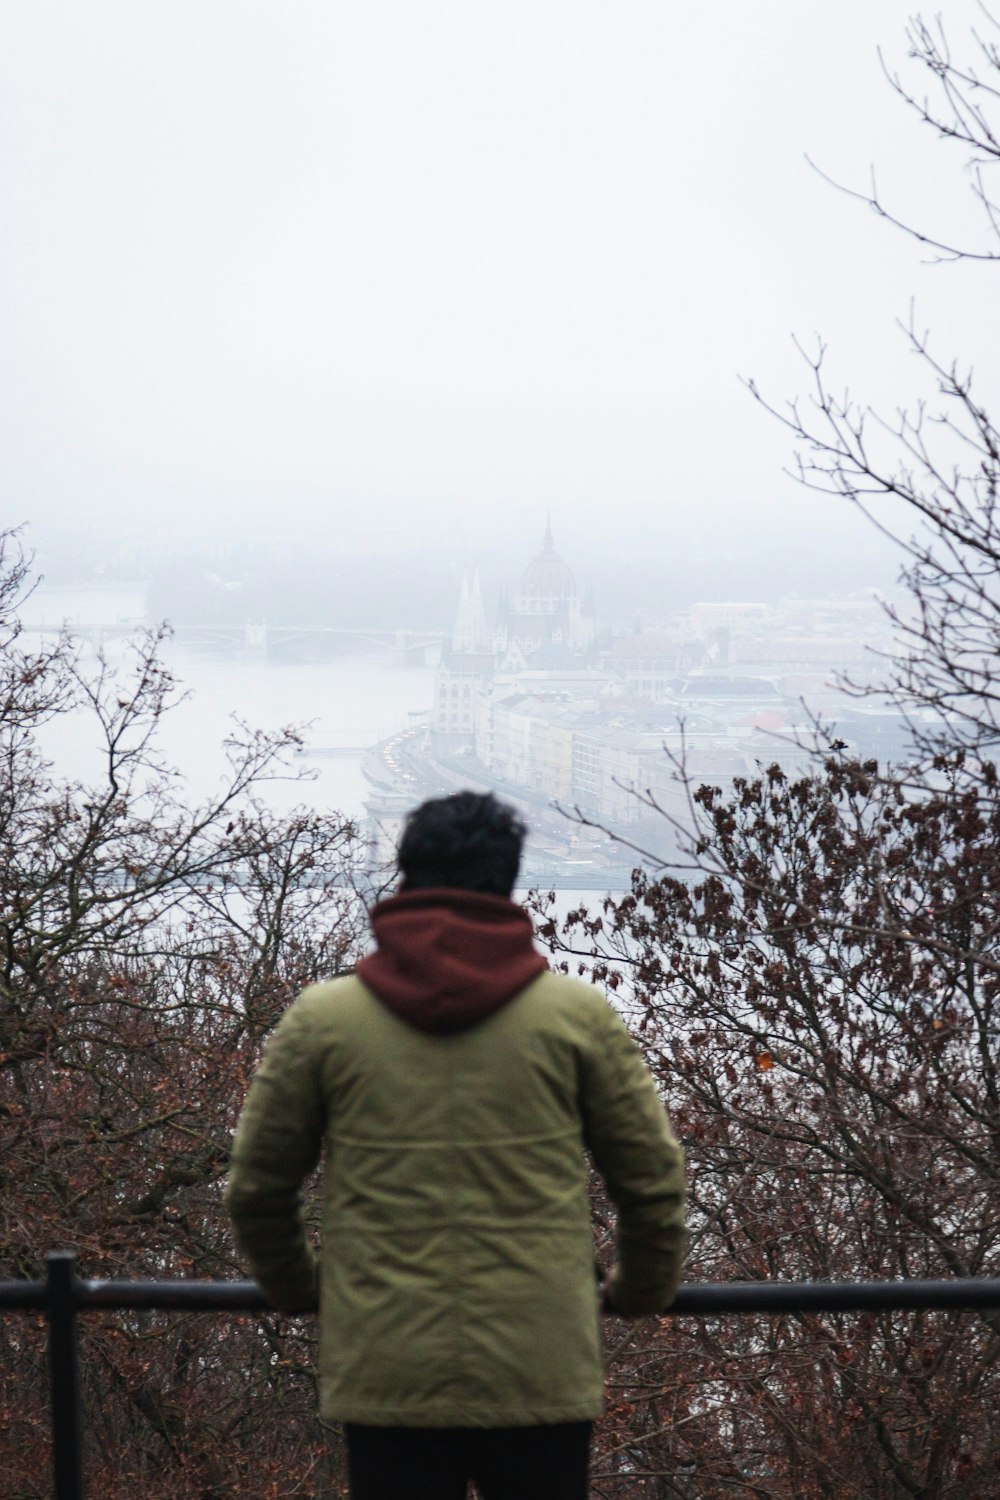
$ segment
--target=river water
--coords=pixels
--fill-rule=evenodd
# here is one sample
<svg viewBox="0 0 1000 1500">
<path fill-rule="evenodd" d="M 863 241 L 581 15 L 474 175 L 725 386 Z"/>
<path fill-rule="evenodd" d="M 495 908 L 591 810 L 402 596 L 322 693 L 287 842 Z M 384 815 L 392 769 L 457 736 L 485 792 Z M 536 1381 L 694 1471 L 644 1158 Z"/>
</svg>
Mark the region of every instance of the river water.
<svg viewBox="0 0 1000 1500">
<path fill-rule="evenodd" d="M 278 812 L 302 804 L 363 822 L 372 788 L 362 772 L 365 750 L 408 726 L 432 704 L 434 669 L 431 665 L 402 665 L 391 654 L 342 656 L 327 662 L 272 662 L 262 654 L 240 650 L 207 652 L 168 638 L 160 654 L 184 696 L 162 718 L 157 743 L 165 763 L 181 772 L 183 795 L 194 804 L 217 792 L 227 768 L 223 746 L 237 718 L 254 730 L 299 726 L 306 753 L 292 757 L 285 779 L 271 780 L 260 790 L 265 801 Z M 27 648 L 65 624 L 84 633 L 80 659 L 85 672 L 96 673 L 99 665 L 93 627 L 108 627 L 100 649 L 124 681 L 134 658 L 128 637 L 116 632 L 131 624 L 137 639 L 144 623 L 145 600 L 141 586 L 113 586 L 36 590 L 21 612 Z M 86 780 L 101 778 L 99 736 L 91 713 L 60 714 L 42 731 L 42 744 L 57 776 Z M 579 891 L 560 889 L 555 906 L 562 914 L 581 902 L 597 906 L 600 896 L 593 890 Z"/>
<path fill-rule="evenodd" d="M 306 773 L 313 779 L 271 781 L 264 789 L 265 800 L 279 811 L 301 802 L 361 819 L 370 788 L 362 773 L 363 750 L 412 723 L 412 715 L 430 708 L 434 668 L 423 665 L 400 665 L 390 656 L 345 656 L 326 662 L 272 663 L 263 655 L 239 651 L 210 653 L 166 640 L 161 658 L 187 696 L 163 717 L 158 742 L 165 760 L 181 772 L 192 801 L 212 794 L 225 770 L 223 744 L 237 717 L 252 728 L 271 730 L 291 725 L 302 726 L 307 754 L 294 758 L 290 775 Z M 111 587 L 91 589 L 36 590 L 21 612 L 29 647 L 38 632 L 51 632 L 64 622 L 76 629 L 133 622 L 139 634 L 145 609 L 141 588 Z M 58 775 L 88 778 L 99 774 L 98 737 L 90 714 L 59 715 L 44 731 L 43 743 Z M 128 639 L 108 634 L 102 645 L 108 660 L 124 678 L 131 663 Z M 87 639 L 82 648 L 82 664 L 87 671 L 97 671 L 96 647 Z M 309 750 L 337 750 L 336 756 L 310 756 Z"/>
</svg>

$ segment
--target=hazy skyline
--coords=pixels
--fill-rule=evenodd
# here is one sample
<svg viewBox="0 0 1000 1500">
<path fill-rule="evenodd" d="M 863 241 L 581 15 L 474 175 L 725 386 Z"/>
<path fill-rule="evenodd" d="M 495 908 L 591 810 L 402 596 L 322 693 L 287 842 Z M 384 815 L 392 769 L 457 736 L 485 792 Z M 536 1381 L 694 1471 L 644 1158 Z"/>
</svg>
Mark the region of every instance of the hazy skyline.
<svg viewBox="0 0 1000 1500">
<path fill-rule="evenodd" d="M 907 2 L 748 7 L 735 1 L 679 8 L 646 1 L 540 0 L 325 3 L 8 3 L 0 7 L 3 408 L 0 425 L 3 522 L 118 527 L 148 535 L 211 529 L 267 538 L 295 533 L 363 552 L 438 547 L 471 555 L 512 531 L 530 548 L 538 516 L 551 507 L 565 552 L 668 553 L 673 539 L 767 533 L 792 550 L 863 527 L 830 502 L 812 500 L 781 474 L 792 446 L 738 382 L 751 375 L 779 402 L 807 386 L 790 335 L 826 337 L 837 382 L 891 409 L 926 389 L 895 325 L 913 299 L 943 356 L 983 364 L 980 266 L 926 266 L 917 246 L 838 193 L 806 164 L 806 153 L 838 180 L 864 188 L 873 163 L 884 195 L 902 215 L 944 226 L 974 223 L 959 154 L 937 143 L 892 94 L 875 52 L 905 71 Z M 980 8 L 960 0 L 943 14 L 958 53 Z"/>
</svg>

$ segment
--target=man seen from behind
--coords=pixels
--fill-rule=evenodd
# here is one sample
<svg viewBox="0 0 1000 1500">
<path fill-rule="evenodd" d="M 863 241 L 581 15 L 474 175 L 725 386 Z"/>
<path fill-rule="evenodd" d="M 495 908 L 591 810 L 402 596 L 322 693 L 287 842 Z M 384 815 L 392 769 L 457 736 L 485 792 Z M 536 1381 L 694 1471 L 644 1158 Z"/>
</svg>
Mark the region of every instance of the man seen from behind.
<svg viewBox="0 0 1000 1500">
<path fill-rule="evenodd" d="M 651 1078 L 622 1021 L 596 987 L 552 972 L 534 947 L 530 918 L 512 899 L 525 831 L 515 812 L 488 794 L 461 793 L 427 802 L 409 815 L 399 847 L 400 891 L 375 906 L 370 918 L 376 946 L 351 975 L 308 987 L 283 1016 L 253 1080 L 234 1141 L 227 1200 L 242 1253 L 272 1306 L 290 1311 L 320 1310 L 320 1418 L 345 1425 L 352 1500 L 463 1500 L 472 1481 L 483 1500 L 585 1500 L 591 1427 L 602 1405 L 601 1308 L 626 1317 L 663 1311 L 674 1296 L 685 1248 L 683 1157 Z M 602 1297 L 595 1278 L 588 1194 L 588 1151 L 618 1211 L 618 1260 Z M 323 1155 L 323 1226 L 318 1259 L 307 1242 L 298 1207 L 301 1184 Z"/>
</svg>

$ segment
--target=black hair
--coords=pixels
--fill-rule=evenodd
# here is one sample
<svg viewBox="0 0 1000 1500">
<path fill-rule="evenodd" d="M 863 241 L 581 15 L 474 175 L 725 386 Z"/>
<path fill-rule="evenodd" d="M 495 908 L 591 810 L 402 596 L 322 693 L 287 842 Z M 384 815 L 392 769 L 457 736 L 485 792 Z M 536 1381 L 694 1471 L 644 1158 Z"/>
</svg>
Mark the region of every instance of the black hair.
<svg viewBox="0 0 1000 1500">
<path fill-rule="evenodd" d="M 435 887 L 449 887 L 510 897 L 515 885 L 526 827 L 514 809 L 490 794 L 464 791 L 449 796 L 428 800 L 408 814 L 398 848 L 397 861 L 406 891 Z"/>
</svg>

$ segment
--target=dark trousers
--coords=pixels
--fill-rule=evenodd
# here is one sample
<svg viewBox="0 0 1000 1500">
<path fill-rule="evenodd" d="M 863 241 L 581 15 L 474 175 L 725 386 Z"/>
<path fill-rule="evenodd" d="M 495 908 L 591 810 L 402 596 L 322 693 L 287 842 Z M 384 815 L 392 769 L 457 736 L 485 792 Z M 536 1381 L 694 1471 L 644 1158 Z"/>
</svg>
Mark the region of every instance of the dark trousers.
<svg viewBox="0 0 1000 1500">
<path fill-rule="evenodd" d="M 347 1444 L 351 1500 L 466 1500 L 468 1484 L 474 1482 L 481 1500 L 587 1500 L 591 1422 L 508 1428 L 384 1428 L 347 1424 L 344 1429 Z"/>
</svg>

